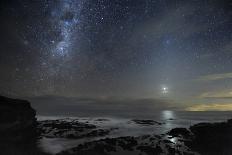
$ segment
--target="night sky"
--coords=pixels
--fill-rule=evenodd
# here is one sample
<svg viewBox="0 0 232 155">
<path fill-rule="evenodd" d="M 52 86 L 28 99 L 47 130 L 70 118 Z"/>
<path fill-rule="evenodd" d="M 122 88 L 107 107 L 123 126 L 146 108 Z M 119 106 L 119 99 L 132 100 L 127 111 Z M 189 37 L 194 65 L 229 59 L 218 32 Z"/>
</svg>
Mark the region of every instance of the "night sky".
<svg viewBox="0 0 232 155">
<path fill-rule="evenodd" d="M 2 0 L 0 14 L 1 19 L 0 30 L 0 69 L 1 73 L 0 80 L 0 93 L 4 95 L 24 97 L 53 96 L 102 98 L 106 99 L 115 98 L 119 99 L 124 98 L 140 99 L 145 98 L 169 101 L 175 107 L 181 107 L 187 110 L 232 110 L 232 2 L 228 0 L 102 0 L 40 0 L 36 1 L 24 0 Z"/>
</svg>

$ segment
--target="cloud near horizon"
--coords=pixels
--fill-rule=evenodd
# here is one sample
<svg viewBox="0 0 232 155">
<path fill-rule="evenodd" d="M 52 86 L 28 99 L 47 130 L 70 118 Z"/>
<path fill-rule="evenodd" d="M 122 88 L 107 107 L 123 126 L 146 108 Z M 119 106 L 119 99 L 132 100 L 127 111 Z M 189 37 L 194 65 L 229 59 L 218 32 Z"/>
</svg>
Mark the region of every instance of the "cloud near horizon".
<svg viewBox="0 0 232 155">
<path fill-rule="evenodd" d="M 184 110 L 189 111 L 232 111 L 232 103 L 216 103 L 212 104 L 200 104 L 192 106 L 189 107 Z"/>
<path fill-rule="evenodd" d="M 215 74 L 206 75 L 198 77 L 197 80 L 198 81 L 210 81 L 221 80 L 228 79 L 232 79 L 232 72 L 229 73 Z"/>
<path fill-rule="evenodd" d="M 201 94 L 200 97 L 201 98 L 205 98 L 208 99 L 206 98 L 211 99 L 209 98 L 216 99 L 232 99 L 232 90 L 223 90 L 225 91 L 210 92 L 206 92 Z"/>
</svg>

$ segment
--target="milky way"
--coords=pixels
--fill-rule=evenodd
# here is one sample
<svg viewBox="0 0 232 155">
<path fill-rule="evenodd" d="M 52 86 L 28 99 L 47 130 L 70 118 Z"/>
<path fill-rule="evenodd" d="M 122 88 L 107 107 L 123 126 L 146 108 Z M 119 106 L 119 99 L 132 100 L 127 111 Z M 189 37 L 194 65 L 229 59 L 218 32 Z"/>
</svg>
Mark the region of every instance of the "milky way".
<svg viewBox="0 0 232 155">
<path fill-rule="evenodd" d="M 230 104 L 232 80 L 230 75 L 232 71 L 232 28 L 232 5 L 230 1 L 226 0 L 219 1 L 215 0 L 192 0 L 188 1 L 176 0 L 144 0 L 119 0 L 115 1 L 107 0 L 68 0 L 54 1 L 44 0 L 32 2 L 25 0 L 1 1 L 1 39 L 0 66 L 1 70 L 0 87 L 1 94 L 20 96 L 35 96 L 52 95 L 72 97 L 107 97 L 158 98 L 169 100 L 179 106 L 206 104 Z"/>
<path fill-rule="evenodd" d="M 78 28 L 79 16 L 80 16 L 81 8 L 80 2 L 76 1 L 77 2 L 71 1 L 60 1 L 59 7 L 54 7 L 51 12 L 51 20 L 55 20 L 53 22 L 53 27 L 58 27 L 58 29 L 60 29 L 61 36 L 61 40 L 58 42 L 57 42 L 53 52 L 54 52 L 54 55 L 58 55 L 63 56 L 67 55 L 70 49 L 69 48 L 72 43 L 72 35 L 75 31 L 76 28 Z"/>
</svg>

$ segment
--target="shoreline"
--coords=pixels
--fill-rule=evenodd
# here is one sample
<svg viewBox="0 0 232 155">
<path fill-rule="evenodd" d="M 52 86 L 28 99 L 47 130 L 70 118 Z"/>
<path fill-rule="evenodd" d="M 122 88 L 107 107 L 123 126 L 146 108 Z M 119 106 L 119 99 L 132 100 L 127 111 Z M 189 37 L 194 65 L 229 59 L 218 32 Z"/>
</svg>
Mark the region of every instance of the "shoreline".
<svg viewBox="0 0 232 155">
<path fill-rule="evenodd" d="M 156 146 L 160 149 L 157 149 L 165 154 L 170 154 L 170 152 L 189 154 L 195 154 L 197 155 L 199 150 L 199 146 L 196 146 L 195 137 L 196 131 L 201 130 L 202 126 L 207 129 L 211 126 L 221 126 L 221 124 L 228 124 L 230 129 L 231 119 L 226 122 L 204 123 L 193 124 L 190 128 L 173 128 L 162 134 L 151 133 L 149 134 L 145 132 L 143 134 L 135 136 L 126 135 L 124 136 L 116 135 L 118 136 L 109 136 L 111 131 L 106 134 L 100 135 L 104 137 L 98 137 L 97 132 L 95 132 L 95 135 L 89 135 L 95 137 L 95 139 L 83 142 L 83 141 L 75 145 L 75 143 L 63 150 L 54 153 L 52 154 L 64 155 L 68 154 L 72 155 L 77 154 L 91 154 L 94 152 L 98 151 L 97 155 L 98 154 L 123 154 L 127 155 L 128 151 L 137 154 L 139 154 L 139 152 L 143 152 L 149 154 L 149 150 L 157 150 Z M 163 124 L 157 124 L 157 122 L 152 120 L 136 120 L 135 123 L 140 123 L 139 125 L 144 127 L 149 126 L 155 126 Z M 73 136 L 62 140 L 78 141 L 78 137 Z M 56 121 L 59 125 L 59 121 L 64 121 L 64 119 L 59 120 L 50 120 L 51 122 Z M 134 145 L 127 146 L 127 143 L 134 143 Z M 101 147 L 101 150 L 96 150 L 96 146 Z M 99 120 L 100 121 L 110 121 L 106 119 Z M 87 133 L 86 137 L 81 138 L 89 138 Z M 126 147 L 132 147 L 128 150 Z M 86 121 L 91 124 L 87 119 Z M 71 122 L 75 120 L 74 118 Z M 197 139 L 202 139 L 198 137 Z M 122 148 L 118 150 L 121 146 Z M 224 130 L 223 128 L 220 130 Z M 154 124 L 150 123 L 153 122 Z"/>
<path fill-rule="evenodd" d="M 51 155 L 51 153 L 46 153 L 38 145 L 39 140 L 43 139 L 58 140 L 50 143 L 44 143 L 43 147 L 53 146 L 53 153 L 59 155 L 72 155 L 77 154 L 98 155 L 118 154 L 122 155 L 135 154 L 183 154 L 207 154 L 214 155 L 222 153 L 226 155 L 232 154 L 232 137 L 231 133 L 232 129 L 232 119 L 225 119 L 231 115 L 220 115 L 220 117 L 209 115 L 203 119 L 198 115 L 185 116 L 185 122 L 178 117 L 173 118 L 173 112 L 162 113 L 165 120 L 155 119 L 146 119 L 137 117 L 137 119 L 129 119 L 107 118 L 102 117 L 76 118 L 65 116 L 66 119 L 54 117 L 49 120 L 47 116 L 42 120 L 36 118 L 36 111 L 31 106 L 29 102 L 24 100 L 12 99 L 0 96 L 1 119 L 0 128 L 1 137 L 0 142 L 1 153 L 9 155 L 15 155 L 16 151 L 18 155 Z M 73 142 L 72 145 L 68 143 L 55 146 L 55 143 L 59 144 L 61 139 L 67 142 Z M 191 118 L 200 119 L 201 123 L 192 123 Z M 209 117 L 213 122 L 202 123 Z M 216 122 L 222 119 L 223 117 L 224 121 Z M 75 143 L 76 139 L 79 143 Z"/>
</svg>

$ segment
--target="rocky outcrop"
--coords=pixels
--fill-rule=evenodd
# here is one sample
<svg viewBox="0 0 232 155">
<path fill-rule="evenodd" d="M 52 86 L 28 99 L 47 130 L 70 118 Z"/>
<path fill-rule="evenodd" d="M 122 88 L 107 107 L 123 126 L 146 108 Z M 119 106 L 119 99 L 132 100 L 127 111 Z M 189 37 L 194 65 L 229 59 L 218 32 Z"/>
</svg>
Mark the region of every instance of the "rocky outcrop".
<svg viewBox="0 0 232 155">
<path fill-rule="evenodd" d="M 138 119 L 134 119 L 132 120 L 131 121 L 137 124 L 146 126 L 153 125 L 160 125 L 165 124 L 157 121 L 151 120 L 142 120 Z"/>
<path fill-rule="evenodd" d="M 72 120 L 66 119 L 68 120 L 62 119 L 58 119 L 56 120 L 52 120 L 38 121 L 38 125 L 37 128 L 41 135 L 41 137 L 52 138 L 59 138 L 76 139 L 94 137 L 99 137 L 107 135 L 113 130 L 117 130 L 114 128 L 105 129 L 99 128 L 95 125 L 77 121 L 79 120 Z"/>
<path fill-rule="evenodd" d="M 167 133 L 169 135 L 173 137 L 182 137 L 181 141 L 183 141 L 187 147 L 188 147 L 193 151 L 200 153 L 198 154 L 209 155 L 216 155 L 220 154 L 225 155 L 231 155 L 232 153 L 232 133 L 231 135 L 232 129 L 232 119 L 226 122 L 214 123 L 202 123 L 196 124 L 192 126 L 188 130 L 184 128 L 177 128 L 173 129 Z"/>
<path fill-rule="evenodd" d="M 37 138 L 36 125 L 37 125 L 35 116 L 36 114 L 34 109 L 32 109 L 29 102 L 24 100 L 15 99 L 11 99 L 6 97 L 0 96 L 0 154 L 7 155 L 48 155 L 48 154 L 41 151 L 37 146 Z"/>
<path fill-rule="evenodd" d="M 36 113 L 34 109 L 32 109 L 29 102 L 24 100 L 15 99 L 11 99 L 6 97 L 0 96 L 0 132 L 2 136 L 0 138 L 1 140 L 15 142 L 19 142 L 27 140 L 27 141 L 32 139 L 35 135 L 36 131 L 36 119 L 35 117 Z"/>
<path fill-rule="evenodd" d="M 167 134 L 171 136 L 176 137 L 188 138 L 192 137 L 192 133 L 188 130 L 185 128 L 173 128 L 175 129 L 171 129 Z"/>
<path fill-rule="evenodd" d="M 193 152 L 188 148 L 180 142 L 177 140 L 170 139 L 164 135 L 163 136 L 153 135 L 143 135 L 145 136 L 140 136 L 136 137 L 130 136 L 111 138 L 107 138 L 94 141 L 87 142 L 79 145 L 78 146 L 71 149 L 66 150 L 57 154 L 58 155 L 92 155 L 112 155 L 110 154 L 126 155 L 130 154 L 137 155 L 142 155 L 140 154 L 149 155 L 158 155 L 162 154 L 169 155 L 179 154 L 190 155 L 197 155 L 199 154 Z"/>
<path fill-rule="evenodd" d="M 188 143 L 186 144 L 190 146 L 191 150 L 192 149 L 200 153 L 200 154 L 209 155 L 216 155 L 220 154 L 227 155 L 231 155 L 232 153 L 232 119 L 226 122 L 216 123 L 201 123 L 194 125 L 190 127 L 190 131 L 194 134 L 194 139 Z"/>
</svg>

